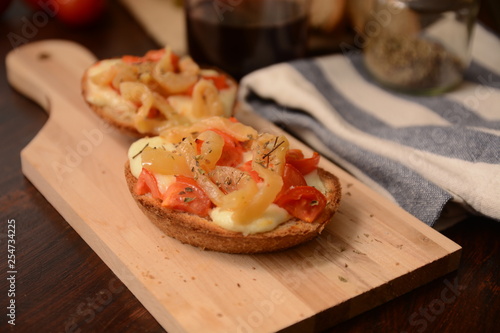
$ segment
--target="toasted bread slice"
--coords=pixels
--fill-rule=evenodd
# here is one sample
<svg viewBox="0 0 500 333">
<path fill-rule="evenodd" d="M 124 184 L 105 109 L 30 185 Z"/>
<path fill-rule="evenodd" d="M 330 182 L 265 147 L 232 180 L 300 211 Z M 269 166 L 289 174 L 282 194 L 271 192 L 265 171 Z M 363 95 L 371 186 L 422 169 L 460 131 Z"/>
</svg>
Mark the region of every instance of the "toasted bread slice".
<svg viewBox="0 0 500 333">
<path fill-rule="evenodd" d="M 337 177 L 323 169 L 318 168 L 318 175 L 327 189 L 326 194 L 327 204 L 323 212 L 314 222 L 310 223 L 293 218 L 281 224 L 273 230 L 261 233 L 245 235 L 239 232 L 230 231 L 218 226 L 208 218 L 204 218 L 194 214 L 169 209 L 162 206 L 160 200 L 148 195 L 137 195 L 134 190 L 137 180 L 131 173 L 128 161 L 125 166 L 125 177 L 130 191 L 137 204 L 147 217 L 165 234 L 187 244 L 193 245 L 202 249 L 235 254 L 246 254 L 272 252 L 289 248 L 313 239 L 321 233 L 338 208 L 341 197 L 341 186 Z"/>
<path fill-rule="evenodd" d="M 100 60 L 91 66 L 85 71 L 81 81 L 81 88 L 83 97 L 88 106 L 100 117 L 112 126 L 129 135 L 135 137 L 156 136 L 163 130 L 171 126 L 191 124 L 203 118 L 215 115 L 225 117 L 233 116 L 238 86 L 236 80 L 217 68 L 200 68 L 187 56 L 180 59 L 189 59 L 189 66 L 193 67 L 184 72 L 179 70 L 179 65 L 168 64 L 164 66 L 170 70 L 156 68 L 162 62 L 161 58 L 133 57 L 138 59 L 136 63 L 130 61 L 131 55 L 117 58 Z M 194 108 L 196 98 L 200 101 L 207 100 L 207 106 Z M 197 89 L 196 85 L 202 80 L 206 87 Z M 123 83 L 128 84 L 128 90 L 122 89 Z M 162 50 L 153 50 L 157 55 Z M 192 81 L 192 77 L 196 77 L 196 81 Z M 172 74 L 167 77 L 161 75 Z M 130 84 L 135 84 L 132 89 Z"/>
</svg>

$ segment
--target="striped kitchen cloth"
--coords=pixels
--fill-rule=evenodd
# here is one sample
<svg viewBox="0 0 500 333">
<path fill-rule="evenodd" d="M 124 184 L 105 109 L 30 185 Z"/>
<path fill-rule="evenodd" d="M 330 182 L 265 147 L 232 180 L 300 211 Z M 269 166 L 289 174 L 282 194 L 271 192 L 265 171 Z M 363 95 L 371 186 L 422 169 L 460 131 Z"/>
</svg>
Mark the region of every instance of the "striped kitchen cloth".
<svg viewBox="0 0 500 333">
<path fill-rule="evenodd" d="M 458 203 L 469 211 L 500 220 L 500 39 L 478 24 L 475 30 L 471 64 L 466 73 L 463 84 L 451 92 L 437 96 L 413 96 L 386 90 L 375 83 L 365 71 L 361 54 L 354 52 L 348 55 L 334 55 L 279 64 L 256 71 L 244 77 L 241 83 L 240 100 L 256 112 L 274 123 L 284 126 L 296 136 L 380 193 L 391 199 L 423 222 L 431 226 L 442 216 L 444 207 L 449 203 Z"/>
</svg>

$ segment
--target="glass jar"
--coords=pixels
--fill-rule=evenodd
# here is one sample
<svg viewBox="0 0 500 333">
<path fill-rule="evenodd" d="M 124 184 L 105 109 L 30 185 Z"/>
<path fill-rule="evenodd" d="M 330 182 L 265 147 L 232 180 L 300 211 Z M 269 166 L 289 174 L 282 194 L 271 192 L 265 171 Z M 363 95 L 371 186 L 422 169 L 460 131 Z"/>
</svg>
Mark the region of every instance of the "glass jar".
<svg viewBox="0 0 500 333">
<path fill-rule="evenodd" d="M 470 60 L 470 49 L 472 32 L 479 5 L 478 0 L 377 0 L 374 5 L 372 15 L 367 21 L 365 27 L 366 43 L 363 51 L 365 64 L 368 70 L 378 82 L 390 88 L 406 92 L 420 94 L 437 94 L 452 89 L 461 83 L 464 70 L 468 67 Z"/>
</svg>

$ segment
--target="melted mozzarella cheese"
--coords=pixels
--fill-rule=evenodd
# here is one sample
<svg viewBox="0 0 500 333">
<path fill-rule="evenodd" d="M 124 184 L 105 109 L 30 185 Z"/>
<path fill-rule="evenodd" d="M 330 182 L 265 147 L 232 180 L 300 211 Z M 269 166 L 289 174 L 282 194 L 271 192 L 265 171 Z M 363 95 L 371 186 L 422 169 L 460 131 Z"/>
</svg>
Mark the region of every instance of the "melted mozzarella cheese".
<svg viewBox="0 0 500 333">
<path fill-rule="evenodd" d="M 321 180 L 318 174 L 317 170 L 315 170 L 304 177 L 308 186 L 310 186 L 314 187 L 322 193 L 324 194 L 326 193 L 326 189 L 324 184 Z"/>
<path fill-rule="evenodd" d="M 272 203 L 266 210 L 263 215 L 247 224 L 240 224 L 235 222 L 232 217 L 233 212 L 229 210 L 225 210 L 218 207 L 215 208 L 210 212 L 210 216 L 215 224 L 227 230 L 243 233 L 245 235 L 266 232 L 274 229 L 283 222 L 287 221 L 290 217 L 286 210 Z"/>
<path fill-rule="evenodd" d="M 191 115 L 192 103 L 193 105 L 192 99 L 190 96 L 180 95 L 172 95 L 167 98 L 168 103 L 180 114 L 184 116 L 188 117 Z"/>
</svg>

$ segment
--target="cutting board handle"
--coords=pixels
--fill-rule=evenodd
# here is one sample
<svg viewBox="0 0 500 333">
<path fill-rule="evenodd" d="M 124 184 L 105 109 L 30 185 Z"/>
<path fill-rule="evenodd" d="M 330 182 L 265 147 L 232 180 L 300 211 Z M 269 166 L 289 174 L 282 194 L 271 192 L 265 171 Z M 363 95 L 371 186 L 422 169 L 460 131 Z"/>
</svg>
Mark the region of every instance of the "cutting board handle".
<svg viewBox="0 0 500 333">
<path fill-rule="evenodd" d="M 57 100 L 76 96 L 67 96 L 67 94 L 79 94 L 79 91 L 69 90 L 67 88 L 74 85 L 76 80 L 80 80 L 84 70 L 93 64 L 96 60 L 95 56 L 85 48 L 78 44 L 67 40 L 45 40 L 26 44 L 15 49 L 9 52 L 6 58 L 7 79 L 11 85 L 17 90 L 40 105 L 44 110 L 50 113 L 55 109 L 51 106 L 59 101 Z M 78 99 L 82 99 L 80 95 Z"/>
</svg>

